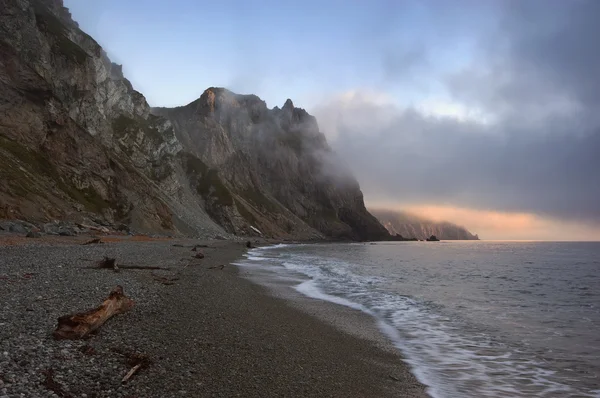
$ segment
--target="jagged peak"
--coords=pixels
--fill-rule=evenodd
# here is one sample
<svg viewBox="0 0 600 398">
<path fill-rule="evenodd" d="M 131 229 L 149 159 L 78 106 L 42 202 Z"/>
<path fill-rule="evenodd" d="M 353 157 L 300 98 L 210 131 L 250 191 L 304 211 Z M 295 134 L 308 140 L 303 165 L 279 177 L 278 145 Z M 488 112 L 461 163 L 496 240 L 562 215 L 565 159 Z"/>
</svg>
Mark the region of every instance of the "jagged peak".
<svg viewBox="0 0 600 398">
<path fill-rule="evenodd" d="M 234 106 L 236 107 L 241 106 L 246 106 L 257 107 L 266 109 L 266 103 L 256 95 L 252 94 L 237 94 L 223 87 L 208 87 L 199 98 L 186 106 L 187 107 L 200 107 L 205 109 L 208 108 L 211 113 L 218 109 L 221 105 Z"/>
<path fill-rule="evenodd" d="M 236 94 L 227 89 L 223 87 L 216 87 L 212 86 L 204 90 L 203 94 L 199 97 L 201 98 L 204 97 L 208 95 L 223 95 L 221 94 L 230 95 L 234 95 Z"/>
<path fill-rule="evenodd" d="M 288 98 L 285 102 L 282 109 L 284 110 L 288 109 L 292 110 L 294 109 L 294 105 L 291 99 Z"/>
</svg>

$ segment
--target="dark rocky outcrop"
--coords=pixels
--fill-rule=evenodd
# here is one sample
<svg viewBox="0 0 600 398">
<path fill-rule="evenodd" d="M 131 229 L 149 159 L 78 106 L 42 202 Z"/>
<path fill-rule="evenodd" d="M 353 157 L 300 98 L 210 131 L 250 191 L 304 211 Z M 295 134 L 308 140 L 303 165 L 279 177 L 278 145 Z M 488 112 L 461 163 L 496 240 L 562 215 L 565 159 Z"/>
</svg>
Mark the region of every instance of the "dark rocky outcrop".
<svg viewBox="0 0 600 398">
<path fill-rule="evenodd" d="M 465 228 L 449 222 L 435 222 L 412 214 L 407 212 L 378 209 L 370 209 L 370 211 L 387 229 L 392 236 L 397 235 L 407 238 L 415 238 L 419 240 L 425 240 L 429 238 L 433 235 L 442 240 L 478 240 L 479 238 L 476 234 L 472 234 Z"/>
<path fill-rule="evenodd" d="M 0 0 L 0 182 L 0 219 L 23 219 L 41 226 L 56 219 L 89 225 L 123 226 L 134 231 L 213 237 L 236 234 L 303 239 L 380 239 L 388 233 L 365 209 L 358 183 L 337 162 L 314 118 L 288 100 L 282 108 L 268 109 L 263 101 L 253 95 L 237 95 L 219 87 L 206 90 L 198 100 L 180 108 L 151 110 L 143 95 L 135 90 L 123 75 L 121 66 L 112 63 L 99 45 L 80 29 L 60 0 Z"/>
<path fill-rule="evenodd" d="M 396 235 L 390 235 L 390 237 L 386 240 L 395 241 L 419 241 L 419 239 L 415 238 L 411 238 L 403 237 L 403 236 L 399 234 L 394 234 Z"/>
</svg>

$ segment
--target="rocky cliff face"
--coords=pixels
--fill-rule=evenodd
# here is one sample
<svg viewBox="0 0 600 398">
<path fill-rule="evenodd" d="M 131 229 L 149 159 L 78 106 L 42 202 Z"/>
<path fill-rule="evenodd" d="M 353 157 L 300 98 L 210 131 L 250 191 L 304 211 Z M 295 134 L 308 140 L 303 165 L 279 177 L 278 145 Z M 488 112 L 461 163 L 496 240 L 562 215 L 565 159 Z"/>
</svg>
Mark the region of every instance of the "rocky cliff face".
<svg viewBox="0 0 600 398">
<path fill-rule="evenodd" d="M 221 179 L 223 193 L 230 195 L 229 206 L 208 207 L 209 212 L 232 232 L 245 234 L 248 223 L 271 234 L 279 236 L 296 235 L 317 237 L 314 230 L 328 237 L 359 239 L 382 239 L 388 233 L 365 208 L 362 194 L 356 181 L 338 162 L 319 129 L 315 118 L 302 109 L 295 108 L 291 100 L 287 100 L 282 108 L 268 109 L 263 101 L 253 95 L 238 95 L 222 88 L 208 88 L 198 100 L 179 108 L 154 108 L 153 112 L 168 119 L 173 125 L 176 136 L 189 153 L 197 157 Z"/>
<path fill-rule="evenodd" d="M 258 97 L 234 95 L 222 89 L 209 89 L 196 101 L 185 107 L 152 111 L 142 94 L 134 90 L 119 66 L 111 62 L 101 47 L 78 27 L 60 0 L 0 0 L 0 218 L 19 218 L 38 223 L 56 219 L 128 226 L 140 232 L 157 232 L 204 236 L 229 233 L 256 234 L 255 228 L 272 237 L 308 238 L 335 237 L 360 239 L 377 238 L 386 232 L 364 207 L 358 184 L 349 176 L 338 177 L 329 163 L 333 157 L 313 118 L 289 102 L 281 109 L 269 110 Z"/>
<path fill-rule="evenodd" d="M 478 240 L 479 238 L 476 234 L 472 234 L 465 228 L 449 222 L 436 222 L 422 218 L 406 212 L 377 209 L 371 209 L 370 212 L 384 225 L 391 235 L 400 235 L 405 238 L 415 238 L 421 240 L 426 239 L 433 235 L 442 240 Z"/>
<path fill-rule="evenodd" d="M 21 1 L 1 0 L 0 5 L 0 140 L 0 218 L 24 218 L 35 222 L 56 219 L 129 225 L 141 232 L 184 231 L 190 233 L 223 233 L 222 229 L 204 213 L 202 203 L 179 177 L 181 166 L 177 158 L 181 148 L 168 121 L 152 116 L 145 98 L 123 77 L 120 66 L 112 63 L 98 44 L 90 37 L 80 30 L 60 1 L 42 0 Z"/>
</svg>

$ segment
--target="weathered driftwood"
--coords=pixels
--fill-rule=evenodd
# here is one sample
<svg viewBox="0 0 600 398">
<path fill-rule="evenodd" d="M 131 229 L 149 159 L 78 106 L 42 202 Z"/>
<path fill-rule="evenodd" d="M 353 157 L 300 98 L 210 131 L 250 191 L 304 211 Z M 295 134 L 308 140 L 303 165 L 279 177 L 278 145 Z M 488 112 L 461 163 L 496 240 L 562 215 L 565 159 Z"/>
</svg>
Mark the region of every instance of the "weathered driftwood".
<svg viewBox="0 0 600 398">
<path fill-rule="evenodd" d="M 168 268 L 157 266 L 146 266 L 134 265 L 120 264 L 120 266 L 117 265 L 116 259 L 110 258 L 105 256 L 101 261 L 97 262 L 96 268 L 102 268 L 113 269 L 114 272 L 118 272 L 122 269 L 131 269 L 152 270 L 164 270 Z"/>
<path fill-rule="evenodd" d="M 152 275 L 155 281 L 162 283 L 165 285 L 172 285 L 180 278 L 176 277 L 168 277 L 157 275 L 153 273 L 150 275 Z"/>
<path fill-rule="evenodd" d="M 131 366 L 131 369 L 127 373 L 121 380 L 122 383 L 127 383 L 129 380 L 138 370 L 146 368 L 152 364 L 151 358 L 146 355 L 137 353 L 127 352 L 117 348 L 112 350 L 124 356 L 126 360 L 127 365 Z"/>
<path fill-rule="evenodd" d="M 58 318 L 58 325 L 53 334 L 55 339 L 79 339 L 84 338 L 104 324 L 112 316 L 126 312 L 133 307 L 134 301 L 124 295 L 122 286 L 117 286 L 110 294 L 108 298 L 98 307 L 89 311 L 72 315 L 66 315 Z"/>
<path fill-rule="evenodd" d="M 143 266 L 131 265 L 127 265 L 121 264 L 120 267 L 122 269 L 131 269 L 150 270 L 168 270 L 168 268 L 157 266 Z"/>
<path fill-rule="evenodd" d="M 92 239 L 83 243 L 82 245 L 98 244 L 102 244 L 103 243 L 100 238 L 96 238 Z"/>
<path fill-rule="evenodd" d="M 226 265 L 223 264 L 219 265 L 208 267 L 210 269 L 218 269 L 223 270 L 225 266 Z"/>
<path fill-rule="evenodd" d="M 133 376 L 135 372 L 141 368 L 143 364 L 141 363 L 139 363 L 130 369 L 130 370 L 123 378 L 121 382 L 124 383 L 125 383 Z"/>
</svg>

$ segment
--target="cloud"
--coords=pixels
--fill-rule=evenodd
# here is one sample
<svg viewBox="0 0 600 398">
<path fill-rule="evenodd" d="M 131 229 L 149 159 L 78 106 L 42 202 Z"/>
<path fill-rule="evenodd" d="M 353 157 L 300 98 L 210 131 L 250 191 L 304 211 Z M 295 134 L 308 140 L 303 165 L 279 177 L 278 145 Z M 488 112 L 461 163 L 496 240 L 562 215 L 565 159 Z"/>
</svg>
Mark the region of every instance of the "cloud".
<svg viewBox="0 0 600 398">
<path fill-rule="evenodd" d="M 369 208 L 376 208 L 381 207 L 389 209 L 404 210 L 421 217 L 435 221 L 448 221 L 468 225 L 470 232 L 478 233 L 482 239 L 491 240 L 514 240 L 518 239 L 535 240 L 600 240 L 600 227 L 587 226 L 574 222 L 568 222 L 540 217 L 529 213 L 502 212 L 483 210 L 478 210 L 448 206 L 428 205 L 404 206 L 399 208 L 397 204 L 386 202 L 369 203 Z"/>
<path fill-rule="evenodd" d="M 428 99 L 409 107 L 390 101 L 381 101 L 385 94 L 355 92 L 331 97 L 313 110 L 332 146 L 351 166 L 368 198 L 408 204 L 424 203 L 525 214 L 600 225 L 600 80 L 597 76 L 600 66 L 600 49 L 597 45 L 600 29 L 595 17 L 600 14 L 600 2 L 583 0 L 565 1 L 522 1 L 505 2 L 496 30 L 491 29 L 483 34 L 470 64 L 441 78 L 448 97 Z"/>
<path fill-rule="evenodd" d="M 428 54 L 423 45 L 419 45 L 407 46 L 405 45 L 398 48 L 388 48 L 382 55 L 382 62 L 383 78 L 384 82 L 406 83 L 418 76 L 418 70 L 428 65 Z"/>
<path fill-rule="evenodd" d="M 597 125 L 599 120 L 594 109 L 600 105 L 600 81 L 597 77 L 597 72 L 600 68 L 600 52 L 596 40 L 600 32 L 596 17 L 600 12 L 600 2 L 589 0 L 564 1 L 556 0 L 533 0 L 528 2 L 516 1 L 505 1 L 497 29 L 483 35 L 471 66 L 448 76 L 446 82 L 450 92 L 456 100 L 475 106 L 484 108 L 502 118 L 521 124 L 525 123 L 537 127 L 544 127 L 543 123 L 549 120 L 564 122 L 576 117 L 585 117 Z"/>
<path fill-rule="evenodd" d="M 332 130 L 323 129 L 337 153 L 348 162 L 368 196 L 375 198 L 392 198 L 405 203 L 435 202 L 484 209 L 526 212 L 565 218 L 573 218 L 600 223 L 600 186 L 598 174 L 600 167 L 600 135 L 598 130 L 585 134 L 578 134 L 566 126 L 546 126 L 547 131 L 543 133 L 517 128 L 508 121 L 491 124 L 451 117 L 426 115 L 414 109 L 387 105 L 373 104 L 361 97 L 356 97 L 349 103 L 331 102 L 319 108 L 316 113 L 322 125 Z"/>
</svg>

